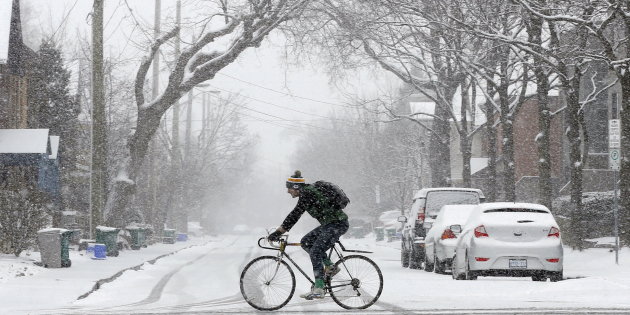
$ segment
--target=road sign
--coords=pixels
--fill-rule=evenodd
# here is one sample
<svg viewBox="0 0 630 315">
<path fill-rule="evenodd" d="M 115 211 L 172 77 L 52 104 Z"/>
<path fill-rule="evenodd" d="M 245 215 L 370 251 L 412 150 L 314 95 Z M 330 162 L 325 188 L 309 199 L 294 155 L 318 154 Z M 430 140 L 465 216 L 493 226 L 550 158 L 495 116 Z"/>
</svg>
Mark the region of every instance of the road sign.
<svg viewBox="0 0 630 315">
<path fill-rule="evenodd" d="M 608 128 L 609 132 L 608 136 L 609 142 L 609 148 L 613 149 L 614 148 L 620 148 L 621 137 L 620 136 L 620 120 L 618 119 L 610 119 L 609 121 Z"/>
<path fill-rule="evenodd" d="M 618 149 L 609 149 L 609 165 L 610 169 L 617 170 L 621 169 L 620 168 L 620 150 Z"/>
</svg>

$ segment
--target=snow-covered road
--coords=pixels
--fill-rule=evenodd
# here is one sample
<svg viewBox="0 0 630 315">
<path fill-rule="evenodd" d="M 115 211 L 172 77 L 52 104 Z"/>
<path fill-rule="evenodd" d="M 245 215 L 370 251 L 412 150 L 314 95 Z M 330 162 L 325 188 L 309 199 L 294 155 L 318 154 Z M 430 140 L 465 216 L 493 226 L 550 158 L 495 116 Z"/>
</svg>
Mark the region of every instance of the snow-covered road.
<svg viewBox="0 0 630 315">
<path fill-rule="evenodd" d="M 449 276 L 421 271 L 400 268 L 398 242 L 376 242 L 371 238 L 361 239 L 346 239 L 342 242 L 349 248 L 373 250 L 374 254 L 368 254 L 380 267 L 384 276 L 384 290 L 379 302 L 363 313 L 387 314 L 428 313 L 500 313 L 517 311 L 521 313 L 560 313 L 566 311 L 573 313 L 630 313 L 630 252 L 626 249 L 621 253 L 622 260 L 620 266 L 614 265 L 614 254 L 606 249 L 593 249 L 583 252 L 576 252 L 566 249 L 565 256 L 565 277 L 570 278 L 556 283 L 546 282 L 534 282 L 529 278 L 503 278 L 481 277 L 476 281 L 455 281 Z M 88 296 L 63 308 L 49 309 L 45 313 L 117 314 L 140 313 L 240 313 L 256 312 L 242 299 L 239 289 L 239 275 L 245 264 L 256 256 L 274 253 L 257 247 L 255 235 L 228 235 L 215 242 L 182 250 L 175 255 L 165 257 L 152 264 L 145 264 L 141 269 L 127 271 L 114 281 L 105 284 Z M 308 289 L 309 285 L 295 269 L 298 280 L 296 293 L 291 301 L 277 313 L 327 313 L 346 312 L 328 298 L 321 301 L 304 301 L 297 296 Z M 289 253 L 310 274 L 310 265 L 306 255 L 298 248 L 292 248 Z"/>
</svg>

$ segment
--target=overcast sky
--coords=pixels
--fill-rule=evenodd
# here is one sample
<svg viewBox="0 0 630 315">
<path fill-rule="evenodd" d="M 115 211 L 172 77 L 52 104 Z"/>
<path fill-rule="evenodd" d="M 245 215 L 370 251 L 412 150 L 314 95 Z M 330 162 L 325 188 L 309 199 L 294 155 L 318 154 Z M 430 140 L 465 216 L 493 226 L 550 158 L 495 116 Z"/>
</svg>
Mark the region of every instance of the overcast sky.
<svg viewBox="0 0 630 315">
<path fill-rule="evenodd" d="M 375 74 L 370 71 L 352 75 L 349 82 L 335 84 L 344 86 L 340 89 L 332 85 L 322 66 L 305 62 L 302 66 L 288 65 L 283 56 L 283 38 L 272 34 L 260 48 L 249 49 L 232 64 L 222 70 L 213 80 L 206 82 L 210 89 L 222 92 L 211 97 L 226 97 L 228 93 L 239 93 L 251 110 L 242 109 L 241 113 L 250 131 L 260 136 L 257 163 L 254 168 L 257 179 L 266 179 L 270 185 L 279 185 L 279 191 L 284 192 L 284 182 L 296 166 L 289 161 L 297 143 L 303 142 L 299 126 L 314 124 L 332 111 L 340 111 L 347 100 L 342 96 L 347 94 L 373 95 L 379 90 L 390 89 L 397 84 L 394 80 L 381 80 L 388 77 L 385 73 L 376 74 L 381 83 L 375 84 Z M 130 77 L 134 76 L 141 57 L 145 55 L 147 44 L 152 36 L 155 0 L 105 0 L 104 22 L 105 56 L 112 56 L 124 62 L 124 69 Z M 32 34 L 54 34 L 55 38 L 67 52 L 77 51 L 78 38 L 90 39 L 90 15 L 93 0 L 22 0 L 23 21 L 25 33 L 32 35 L 24 40 L 35 49 L 41 40 Z M 207 7 L 208 1 L 196 0 L 182 0 L 182 39 L 186 41 L 186 22 L 196 20 L 196 7 L 203 3 Z M 162 32 L 173 26 L 176 0 L 162 0 Z M 316 179 L 316 174 L 305 174 L 308 178 Z M 290 197 L 279 202 L 291 203 Z M 161 82 L 166 82 L 166 71 Z M 69 54 L 65 57 L 71 63 Z"/>
</svg>

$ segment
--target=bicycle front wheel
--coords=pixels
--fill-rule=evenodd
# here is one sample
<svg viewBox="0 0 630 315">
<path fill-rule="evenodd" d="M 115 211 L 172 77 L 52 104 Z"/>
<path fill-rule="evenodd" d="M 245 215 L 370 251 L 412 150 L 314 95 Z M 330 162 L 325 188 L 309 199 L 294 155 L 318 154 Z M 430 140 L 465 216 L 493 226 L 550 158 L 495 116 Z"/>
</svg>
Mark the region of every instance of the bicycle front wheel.
<svg viewBox="0 0 630 315">
<path fill-rule="evenodd" d="M 246 302 L 256 309 L 268 311 L 280 309 L 289 302 L 294 293 L 296 284 L 294 273 L 287 263 L 276 257 L 270 256 L 261 256 L 248 263 L 242 272 L 240 280 L 240 286 L 241 292 Z"/>
<path fill-rule="evenodd" d="M 376 263 L 364 256 L 358 255 L 350 255 L 337 262 L 335 266 L 341 270 L 329 280 L 329 289 L 331 297 L 337 304 L 346 309 L 365 309 L 374 304 L 381 295 L 383 287 L 383 277 L 381 272 Z"/>
</svg>

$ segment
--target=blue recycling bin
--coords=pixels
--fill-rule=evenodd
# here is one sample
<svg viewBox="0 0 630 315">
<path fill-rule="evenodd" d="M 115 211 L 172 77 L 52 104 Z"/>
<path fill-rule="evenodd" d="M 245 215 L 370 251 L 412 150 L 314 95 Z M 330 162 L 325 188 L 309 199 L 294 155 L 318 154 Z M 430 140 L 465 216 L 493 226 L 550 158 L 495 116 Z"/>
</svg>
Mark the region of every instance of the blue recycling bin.
<svg viewBox="0 0 630 315">
<path fill-rule="evenodd" d="M 107 255 L 106 256 L 107 250 L 107 246 L 104 244 L 94 244 L 92 251 L 93 251 L 93 259 L 105 259 Z"/>
<path fill-rule="evenodd" d="M 188 238 L 186 233 L 178 233 L 177 236 L 177 241 L 179 242 L 183 242 L 187 241 Z"/>
</svg>

